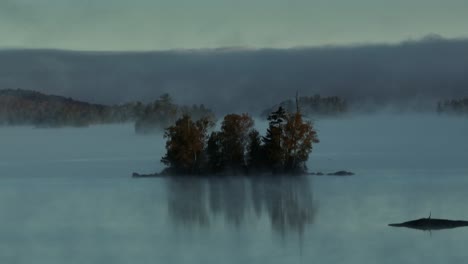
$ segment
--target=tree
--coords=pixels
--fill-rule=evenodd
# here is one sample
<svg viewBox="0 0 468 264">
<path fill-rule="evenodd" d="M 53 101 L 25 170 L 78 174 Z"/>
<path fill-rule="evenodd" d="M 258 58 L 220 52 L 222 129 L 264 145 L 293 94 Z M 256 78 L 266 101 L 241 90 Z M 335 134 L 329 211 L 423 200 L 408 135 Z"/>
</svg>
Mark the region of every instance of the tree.
<svg viewBox="0 0 468 264">
<path fill-rule="evenodd" d="M 224 163 L 222 147 L 222 136 L 220 132 L 212 132 L 208 140 L 207 145 L 206 151 L 208 160 L 207 169 L 212 173 L 218 173 L 223 171 L 225 167 Z"/>
<path fill-rule="evenodd" d="M 142 113 L 140 117 L 136 120 L 135 127 L 136 131 L 144 133 L 166 128 L 177 119 L 179 111 L 179 107 L 175 104 L 169 94 L 163 94 L 156 100 L 152 103 L 148 104 Z"/>
<path fill-rule="evenodd" d="M 258 131 L 254 129 L 248 135 L 247 158 L 246 162 L 249 169 L 255 171 L 260 171 L 265 169 L 265 154 L 264 147 L 262 144 L 262 139 Z"/>
<path fill-rule="evenodd" d="M 306 169 L 305 163 L 308 159 L 309 155 L 312 151 L 313 143 L 318 143 L 317 133 L 314 129 L 312 123 L 308 121 L 304 122 L 301 114 L 298 108 L 298 111 L 292 115 L 288 115 L 282 137 L 283 147 L 285 151 L 285 155 L 284 168 L 286 172 L 295 173 L 303 173 Z"/>
<path fill-rule="evenodd" d="M 253 119 L 247 114 L 230 114 L 225 116 L 221 126 L 222 155 L 224 160 L 224 163 L 228 169 L 235 172 L 245 167 L 245 159 L 246 149 L 248 141 L 248 135 L 254 125 Z"/>
<path fill-rule="evenodd" d="M 282 145 L 282 137 L 284 124 L 287 118 L 287 115 L 284 109 L 280 106 L 277 110 L 271 113 L 268 118 L 269 124 L 266 135 L 262 139 L 264 143 L 265 152 L 266 158 L 266 165 L 271 168 L 274 173 L 280 172 L 284 164 L 284 151 Z"/>
<path fill-rule="evenodd" d="M 317 133 L 314 129 L 312 123 L 304 120 L 299 107 L 298 99 L 296 98 L 297 111 L 293 114 L 289 114 L 280 106 L 277 111 L 272 112 L 268 118 L 269 124 L 266 135 L 262 138 L 259 132 L 253 128 L 255 121 L 247 114 L 230 114 L 225 116 L 222 122 L 220 131 L 211 133 L 208 138 L 208 130 L 215 124 L 207 117 L 194 122 L 188 114 L 177 120 L 174 125 L 167 128 L 164 136 L 167 140 L 166 144 L 167 154 L 160 160 L 169 167 L 168 173 L 179 174 L 199 174 L 228 172 L 233 173 L 260 172 L 270 168 L 273 173 L 303 173 L 306 169 L 306 163 L 314 143 L 318 143 Z"/>
<path fill-rule="evenodd" d="M 266 135 L 263 139 L 267 166 L 273 170 L 273 173 L 280 173 L 284 172 L 291 173 L 303 173 L 306 169 L 305 164 L 312 150 L 313 143 L 318 143 L 317 133 L 314 129 L 312 123 L 304 120 L 299 105 L 299 99 L 296 95 L 296 112 L 293 114 L 288 114 L 281 106 L 275 111 L 270 114 L 268 118 L 269 124 Z"/>
<path fill-rule="evenodd" d="M 207 132 L 212 123 L 206 119 L 201 119 L 195 122 L 187 115 L 185 115 L 176 121 L 175 125 L 168 127 L 165 131 L 164 137 L 167 138 L 166 147 L 167 153 L 161 160 L 164 164 L 168 165 L 170 169 L 178 173 L 182 173 L 195 174 L 200 172 L 203 160 L 203 153 L 207 137 Z"/>
</svg>

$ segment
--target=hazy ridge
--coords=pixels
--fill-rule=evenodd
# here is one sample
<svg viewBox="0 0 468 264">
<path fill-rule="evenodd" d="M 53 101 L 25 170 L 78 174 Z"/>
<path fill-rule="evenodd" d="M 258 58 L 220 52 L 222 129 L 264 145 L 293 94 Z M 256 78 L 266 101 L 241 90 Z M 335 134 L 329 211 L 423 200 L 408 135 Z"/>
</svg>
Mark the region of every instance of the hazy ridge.
<svg viewBox="0 0 468 264">
<path fill-rule="evenodd" d="M 203 103 L 218 112 L 243 111 L 259 111 L 294 95 L 297 89 L 301 95 L 309 96 L 319 93 L 325 96 L 340 96 L 349 101 L 372 106 L 393 105 L 413 106 L 421 108 L 440 100 L 468 96 L 468 39 L 450 39 L 431 38 L 418 41 L 403 42 L 397 45 L 371 45 L 284 49 L 239 49 L 183 50 L 148 52 L 82 52 L 51 50 L 0 50 L 0 89 L 27 89 L 65 96 L 94 103 L 112 104 L 133 101 L 151 101 L 167 91 L 182 104 Z"/>
</svg>

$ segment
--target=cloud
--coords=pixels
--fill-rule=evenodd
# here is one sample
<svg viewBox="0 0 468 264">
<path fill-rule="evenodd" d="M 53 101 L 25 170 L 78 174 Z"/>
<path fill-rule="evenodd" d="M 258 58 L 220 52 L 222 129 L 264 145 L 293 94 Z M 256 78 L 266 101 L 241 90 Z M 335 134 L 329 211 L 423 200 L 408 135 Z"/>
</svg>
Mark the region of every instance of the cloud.
<svg viewBox="0 0 468 264">
<path fill-rule="evenodd" d="M 120 103 L 135 100 L 152 100 L 162 93 L 169 92 L 181 103 L 204 103 L 222 112 L 235 111 L 256 111 L 294 95 L 297 89 L 304 95 L 322 94 L 343 96 L 353 101 L 371 101 L 378 104 L 388 102 L 402 102 L 414 100 L 423 100 L 427 101 L 468 95 L 468 39 L 444 39 L 431 37 L 420 41 L 407 41 L 397 45 L 373 45 L 283 49 L 226 49 L 182 50 L 151 52 L 75 52 L 48 50 L 0 50 L 0 88 L 22 88 L 69 96 L 88 101 L 107 103 Z"/>
</svg>

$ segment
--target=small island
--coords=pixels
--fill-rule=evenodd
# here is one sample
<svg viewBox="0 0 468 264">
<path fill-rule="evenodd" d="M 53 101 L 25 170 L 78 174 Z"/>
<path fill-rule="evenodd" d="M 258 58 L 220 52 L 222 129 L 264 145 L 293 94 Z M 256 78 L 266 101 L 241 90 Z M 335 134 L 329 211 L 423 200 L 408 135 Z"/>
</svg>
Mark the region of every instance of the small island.
<svg viewBox="0 0 468 264">
<path fill-rule="evenodd" d="M 225 116 L 221 123 L 220 131 L 213 131 L 214 122 L 206 118 L 201 118 L 195 121 L 189 115 L 184 115 L 171 126 L 166 129 L 164 136 L 166 140 L 166 153 L 160 161 L 168 167 L 160 173 L 148 175 L 133 174 L 134 177 L 183 176 L 208 176 L 243 175 L 307 175 L 307 168 L 306 164 L 314 144 L 319 142 L 316 131 L 310 121 L 304 120 L 298 104 L 295 112 L 289 114 L 282 106 L 268 115 L 269 124 L 265 135 L 261 135 L 254 127 L 254 121 L 249 114 L 229 114 Z"/>
</svg>

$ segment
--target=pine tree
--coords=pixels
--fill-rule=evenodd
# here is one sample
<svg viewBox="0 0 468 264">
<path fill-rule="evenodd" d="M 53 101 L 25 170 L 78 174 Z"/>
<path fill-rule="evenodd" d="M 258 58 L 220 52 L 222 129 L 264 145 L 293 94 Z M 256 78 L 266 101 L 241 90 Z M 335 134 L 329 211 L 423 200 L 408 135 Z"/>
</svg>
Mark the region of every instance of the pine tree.
<svg viewBox="0 0 468 264">
<path fill-rule="evenodd" d="M 249 133 L 248 137 L 249 137 L 248 141 L 247 152 L 247 165 L 250 171 L 260 171 L 265 169 L 265 154 L 264 147 L 262 144 L 262 140 L 260 135 L 258 131 L 254 129 Z"/>
<path fill-rule="evenodd" d="M 222 154 L 223 156 L 222 145 L 222 137 L 220 132 L 212 132 L 208 140 L 207 145 L 206 151 L 208 160 L 207 169 L 208 169 L 210 173 L 218 173 L 222 172 L 225 168 L 224 160 Z"/>
<path fill-rule="evenodd" d="M 267 166 L 272 169 L 273 173 L 280 173 L 284 165 L 284 152 L 282 144 L 282 136 L 285 123 L 287 119 L 287 115 L 284 109 L 280 106 L 277 111 L 271 113 L 268 118 L 269 124 L 266 135 L 262 139 L 264 143 L 266 159 Z"/>
</svg>

